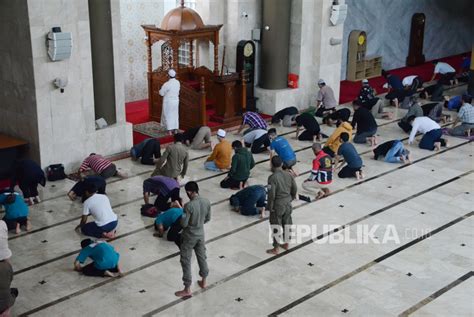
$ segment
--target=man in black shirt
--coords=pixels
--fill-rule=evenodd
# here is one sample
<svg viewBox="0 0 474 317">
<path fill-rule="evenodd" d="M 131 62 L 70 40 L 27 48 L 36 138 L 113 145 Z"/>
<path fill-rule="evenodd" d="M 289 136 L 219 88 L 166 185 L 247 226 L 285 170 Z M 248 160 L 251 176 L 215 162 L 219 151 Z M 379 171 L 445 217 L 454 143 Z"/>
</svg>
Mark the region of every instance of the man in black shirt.
<svg viewBox="0 0 474 317">
<path fill-rule="evenodd" d="M 289 124 L 285 124 L 289 122 L 291 127 L 291 119 L 289 118 L 288 117 L 296 116 L 299 112 L 298 108 L 294 107 L 288 107 L 279 111 L 273 115 L 272 120 L 272 124 L 279 124 L 283 119 L 283 126 L 287 126 Z M 286 117 L 288 118 L 286 120 L 285 117 Z"/>
<path fill-rule="evenodd" d="M 376 145 L 376 139 L 375 135 L 377 131 L 377 124 L 374 117 L 371 112 L 367 109 L 361 106 L 359 100 L 353 101 L 354 113 L 352 124 L 353 128 L 356 129 L 356 134 L 352 142 L 362 144 L 368 142 L 372 146 Z"/>
<path fill-rule="evenodd" d="M 350 109 L 344 108 L 342 108 L 328 115 L 323 118 L 323 124 L 325 124 L 329 126 L 332 126 L 335 122 L 337 126 L 339 124 L 338 123 L 342 122 L 349 121 L 349 120 L 351 113 Z"/>
<path fill-rule="evenodd" d="M 297 125 L 296 138 L 301 141 L 314 141 L 315 137 L 318 141 L 321 138 L 319 125 L 315 117 L 308 113 L 302 113 L 301 115 L 297 116 L 295 120 Z M 302 126 L 305 130 L 300 134 L 299 133 Z"/>
<path fill-rule="evenodd" d="M 209 127 L 205 126 L 201 126 L 192 128 L 186 130 L 183 134 L 185 138 L 185 144 L 193 149 L 197 150 L 209 148 L 211 147 L 211 131 Z"/>
</svg>

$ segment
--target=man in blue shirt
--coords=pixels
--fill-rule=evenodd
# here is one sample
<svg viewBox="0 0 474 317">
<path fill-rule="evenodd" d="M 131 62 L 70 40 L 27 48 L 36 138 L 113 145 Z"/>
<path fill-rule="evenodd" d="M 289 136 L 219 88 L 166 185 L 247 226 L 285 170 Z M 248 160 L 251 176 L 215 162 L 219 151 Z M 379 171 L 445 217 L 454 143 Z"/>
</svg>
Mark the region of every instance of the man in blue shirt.
<svg viewBox="0 0 474 317">
<path fill-rule="evenodd" d="M 31 224 L 28 219 L 29 211 L 28 206 L 21 195 L 13 191 L 0 194 L 0 205 L 3 205 L 5 209 L 5 215 L 3 219 L 7 225 L 8 230 L 14 230 L 18 235 L 21 231 L 21 226 L 25 226 L 27 231 L 31 231 Z"/>
<path fill-rule="evenodd" d="M 104 195 L 106 194 L 105 189 L 106 191 L 106 182 L 104 178 L 102 176 L 98 175 L 89 175 L 91 176 L 87 176 L 83 179 L 77 182 L 68 193 L 67 195 L 72 201 L 76 200 L 77 197 L 81 197 L 83 203 L 85 200 L 85 195 L 84 195 L 87 184 L 91 183 L 95 185 L 99 194 L 103 194 Z"/>
<path fill-rule="evenodd" d="M 234 211 L 239 212 L 243 215 L 247 216 L 260 214 L 260 218 L 263 218 L 265 206 L 266 196 L 266 191 L 264 185 L 253 185 L 243 189 L 230 197 L 229 201 Z"/>
<path fill-rule="evenodd" d="M 293 168 L 297 161 L 296 159 L 296 155 L 291 146 L 287 140 L 281 136 L 278 136 L 275 128 L 268 129 L 268 136 L 271 142 L 270 147 L 271 151 L 270 156 L 270 161 L 275 154 L 281 158 L 283 162 L 283 169 L 288 171 L 295 177 L 299 175 L 297 173 Z"/>
<path fill-rule="evenodd" d="M 171 208 L 160 214 L 159 214 L 155 220 L 154 227 L 157 232 L 153 236 L 159 237 L 163 237 L 164 232 L 168 230 L 167 239 L 169 241 L 175 241 L 179 234 L 182 229 L 180 224 L 180 220 L 183 214 L 183 209 L 181 205 L 180 200 L 177 200 L 172 202 L 170 206 Z"/>
<path fill-rule="evenodd" d="M 340 136 L 341 144 L 338 150 L 338 152 L 335 158 L 336 165 L 334 170 L 338 170 L 346 163 L 348 164 L 339 171 L 338 176 L 341 178 L 346 178 L 355 177 L 359 180 L 363 177 L 361 169 L 363 164 L 362 160 L 354 146 L 349 141 L 349 133 L 343 132 Z M 343 160 L 339 161 L 339 160 L 342 155 Z"/>
<path fill-rule="evenodd" d="M 161 149 L 159 139 L 149 138 L 140 143 L 135 145 L 131 148 L 130 153 L 131 158 L 135 161 L 141 158 L 141 164 L 148 165 L 154 165 L 161 156 Z"/>
<path fill-rule="evenodd" d="M 382 75 L 387 81 L 386 85 L 389 90 L 388 94 L 384 97 L 394 103 L 394 106 L 398 108 L 400 102 L 402 102 L 405 98 L 407 93 L 404 88 L 402 81 L 397 75 L 391 74 L 387 72 L 384 70 L 382 70 Z"/>
<path fill-rule="evenodd" d="M 103 241 L 94 242 L 90 239 L 85 239 L 81 241 L 81 251 L 75 260 L 74 264 L 75 270 L 82 273 L 87 276 L 96 276 L 103 277 L 107 276 L 112 277 L 123 276 L 119 266 L 119 260 L 120 256 L 111 245 Z M 83 265 L 87 258 L 91 258 L 92 262 L 90 264 L 83 266 Z"/>
</svg>

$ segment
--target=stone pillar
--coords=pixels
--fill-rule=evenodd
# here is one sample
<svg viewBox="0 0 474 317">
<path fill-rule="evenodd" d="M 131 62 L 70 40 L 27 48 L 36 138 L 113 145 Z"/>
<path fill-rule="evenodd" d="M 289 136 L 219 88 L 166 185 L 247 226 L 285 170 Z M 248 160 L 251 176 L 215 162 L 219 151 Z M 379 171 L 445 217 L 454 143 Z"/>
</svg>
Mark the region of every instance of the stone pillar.
<svg viewBox="0 0 474 317">
<path fill-rule="evenodd" d="M 37 119 L 40 163 L 43 167 L 55 163 L 64 163 L 68 172 L 77 169 L 83 159 L 93 151 L 107 156 L 128 150 L 132 143 L 132 129 L 131 124 L 125 122 L 124 92 L 122 75 L 121 58 L 120 5 L 118 1 L 110 1 L 110 7 L 111 13 L 114 74 L 116 123 L 100 130 L 96 130 L 95 125 L 94 97 L 90 30 L 88 0 L 76 0 L 72 2 L 60 2 L 27 0 L 29 24 L 31 39 L 30 43 L 32 54 L 32 60 L 24 60 L 24 63 L 32 63 L 34 83 Z M 73 44 L 71 58 L 62 61 L 54 62 L 50 61 L 46 53 L 45 36 L 51 29 L 51 21 L 55 21 L 53 26 L 60 26 L 64 32 L 72 32 Z M 63 94 L 51 84 L 56 77 L 67 78 L 69 83 Z"/>
<path fill-rule="evenodd" d="M 95 107 L 95 119 L 104 118 L 109 125 L 116 123 L 115 102 L 114 63 L 112 33 L 111 0 L 88 0 L 89 10 L 89 15 L 91 34 L 91 44 Z"/>
<path fill-rule="evenodd" d="M 333 88 L 336 98 L 339 98 L 340 75 L 342 56 L 342 44 L 333 46 L 329 43 L 331 38 L 342 39 L 344 25 L 332 26 L 329 20 L 331 11 L 332 2 L 321 0 L 292 0 L 290 28 L 290 51 L 289 72 L 299 74 L 299 89 L 266 90 L 257 87 L 255 93 L 259 99 L 257 106 L 264 113 L 272 114 L 281 109 L 288 106 L 294 106 L 303 109 L 315 104 L 315 99 L 318 89 L 316 84 L 319 78 L 323 78 L 329 86 Z"/>
</svg>

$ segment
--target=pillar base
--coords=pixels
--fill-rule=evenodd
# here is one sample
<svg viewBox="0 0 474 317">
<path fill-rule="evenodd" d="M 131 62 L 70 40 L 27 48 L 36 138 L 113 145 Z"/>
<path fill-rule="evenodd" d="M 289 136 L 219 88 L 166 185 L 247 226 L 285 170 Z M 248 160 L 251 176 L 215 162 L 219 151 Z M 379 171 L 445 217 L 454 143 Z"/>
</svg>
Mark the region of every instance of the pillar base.
<svg viewBox="0 0 474 317">
<path fill-rule="evenodd" d="M 291 88 L 272 90 L 264 89 L 259 87 L 255 87 L 255 95 L 258 99 L 257 104 L 257 109 L 262 113 L 272 115 L 278 111 L 283 109 L 287 107 L 294 106 L 300 109 L 301 89 L 289 89 Z"/>
</svg>

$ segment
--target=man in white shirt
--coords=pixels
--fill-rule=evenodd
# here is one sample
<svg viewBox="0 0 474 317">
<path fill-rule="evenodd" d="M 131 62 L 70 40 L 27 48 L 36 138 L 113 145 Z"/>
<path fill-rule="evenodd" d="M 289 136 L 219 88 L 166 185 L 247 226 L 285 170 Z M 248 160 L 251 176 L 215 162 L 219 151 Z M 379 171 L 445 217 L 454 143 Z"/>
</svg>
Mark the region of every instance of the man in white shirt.
<svg viewBox="0 0 474 317">
<path fill-rule="evenodd" d="M 267 151 L 269 146 L 270 146 L 270 141 L 267 132 L 267 130 L 261 129 L 257 129 L 249 132 L 245 134 L 244 135 L 243 137 L 245 145 L 247 148 L 251 147 L 251 153 L 256 154 L 261 153 Z"/>
<path fill-rule="evenodd" d="M 437 82 L 444 85 L 450 85 L 457 84 L 457 79 L 455 78 L 456 72 L 454 68 L 450 65 L 446 63 L 437 61 L 432 61 L 435 66 L 433 74 L 431 81 L 434 80 L 435 76 L 440 73 L 440 78 Z"/>
<path fill-rule="evenodd" d="M 419 143 L 419 148 L 424 149 L 431 150 L 440 150 L 441 146 L 448 146 L 446 139 L 441 138 L 442 134 L 442 130 L 438 123 L 437 123 L 428 117 L 424 116 L 420 117 L 410 116 L 408 119 L 408 123 L 412 125 L 412 129 L 409 138 L 409 144 L 413 144 L 415 137 L 418 131 L 423 134 L 423 136 Z"/>
<path fill-rule="evenodd" d="M 423 82 L 421 78 L 419 76 L 415 75 L 411 75 L 403 78 L 402 83 L 405 89 L 409 90 L 412 93 L 408 94 L 411 95 L 415 93 L 423 90 Z"/>
<path fill-rule="evenodd" d="M 85 235 L 100 238 L 106 238 L 110 239 L 115 237 L 116 228 L 118 223 L 118 217 L 113 211 L 109 200 L 106 195 L 98 194 L 96 193 L 97 189 L 95 184 L 91 183 L 87 185 L 84 193 L 85 199 L 83 207 L 83 212 L 80 224 L 75 228 L 80 230 Z M 88 217 L 90 214 L 94 218 L 94 222 L 87 222 Z"/>
<path fill-rule="evenodd" d="M 163 96 L 163 103 L 161 121 L 161 125 L 166 127 L 170 135 L 178 131 L 179 127 L 179 102 L 180 82 L 175 78 L 176 74 L 175 70 L 171 69 L 168 72 L 169 80 L 163 84 L 159 92 L 160 95 Z"/>
</svg>

